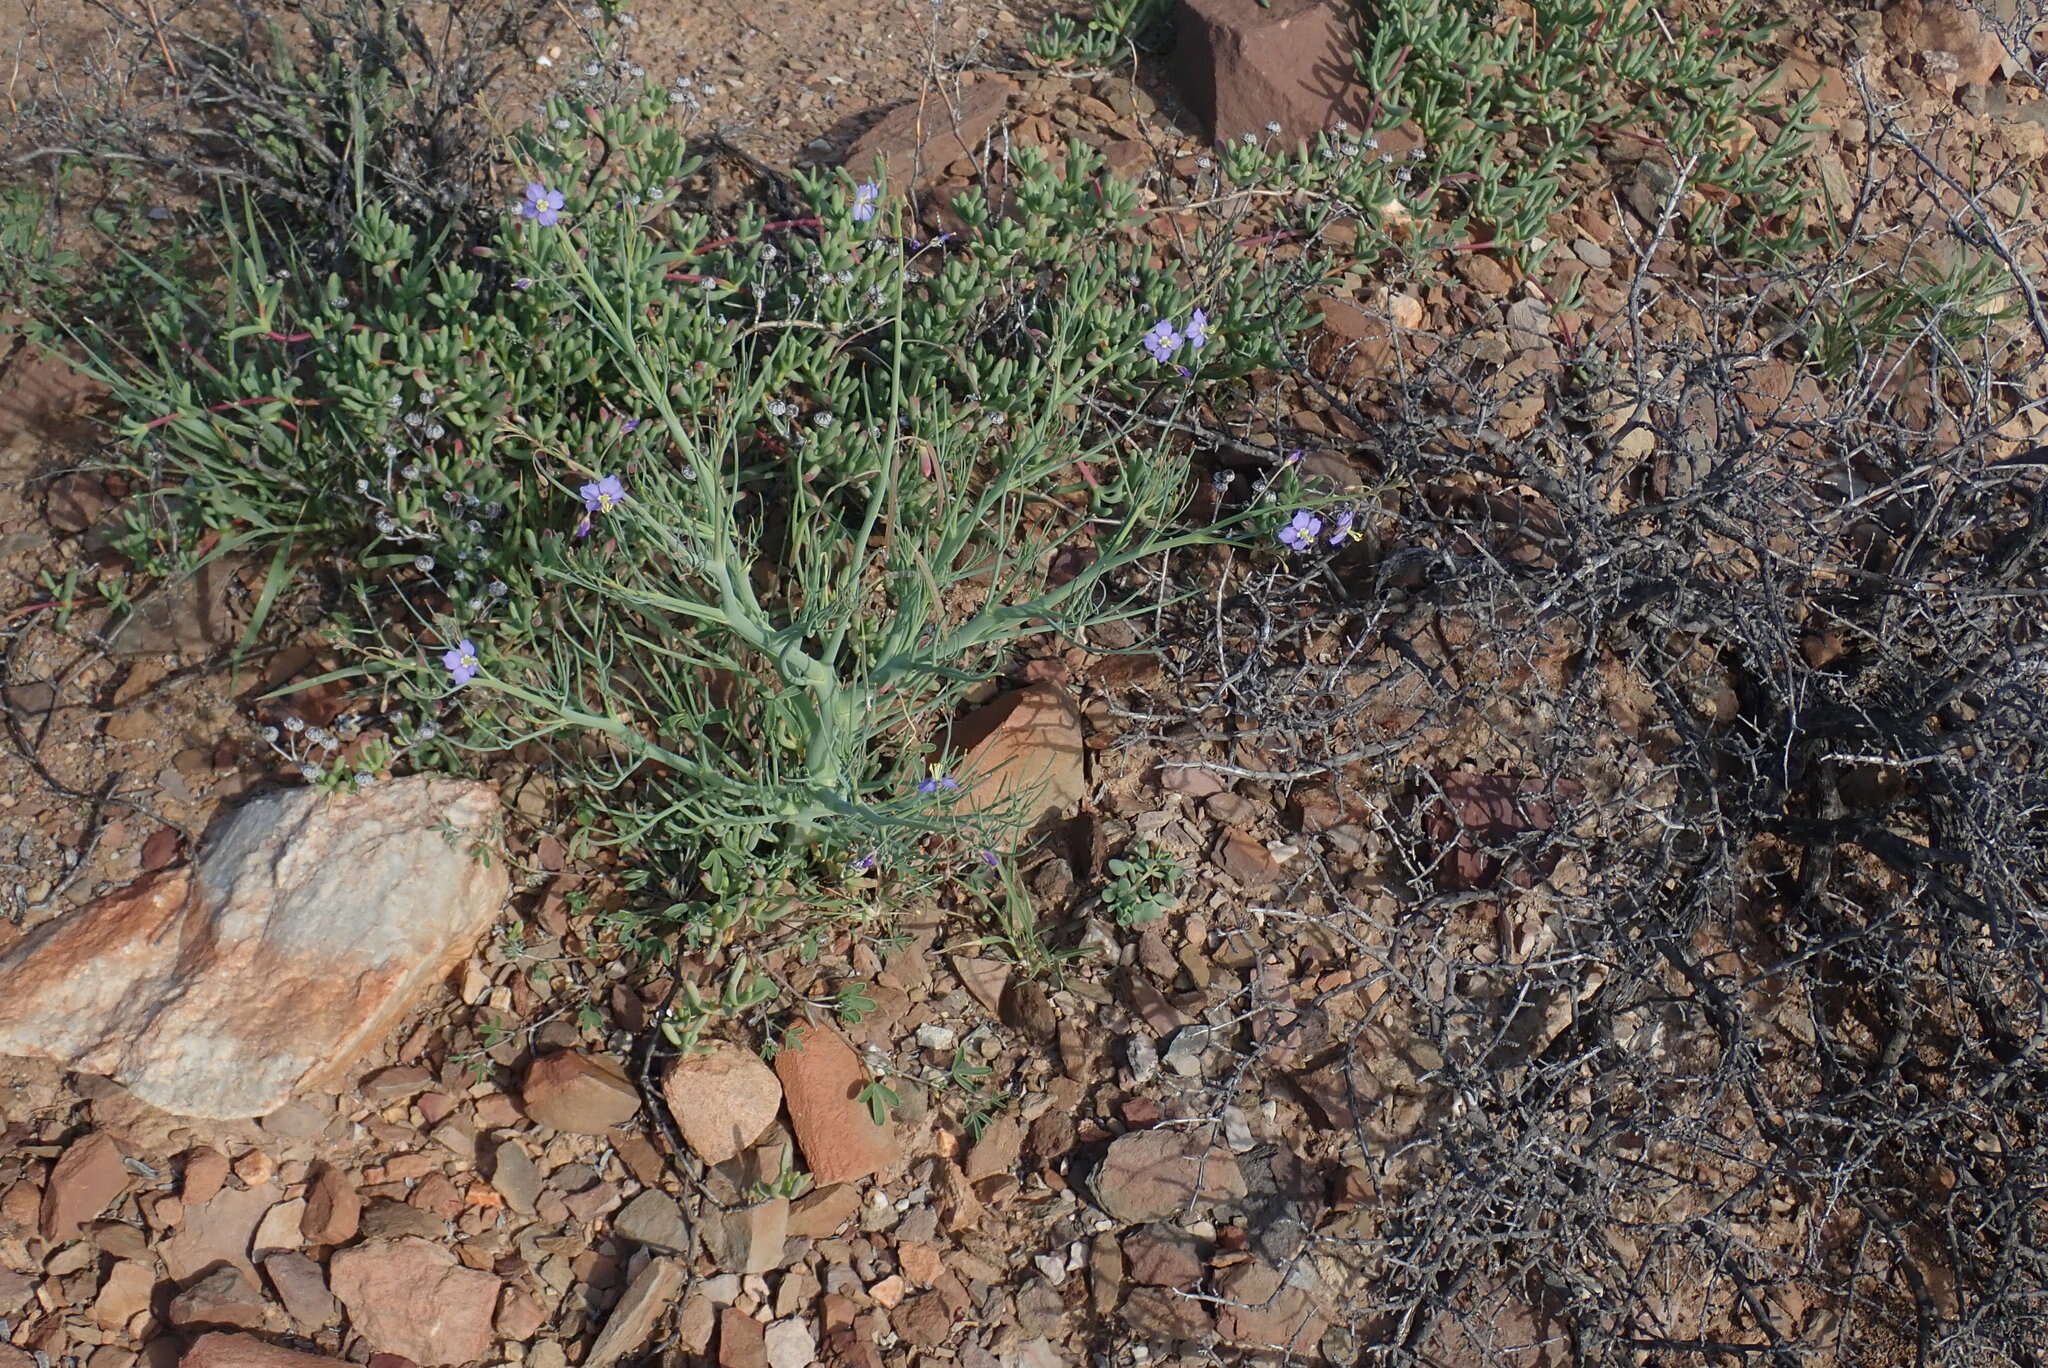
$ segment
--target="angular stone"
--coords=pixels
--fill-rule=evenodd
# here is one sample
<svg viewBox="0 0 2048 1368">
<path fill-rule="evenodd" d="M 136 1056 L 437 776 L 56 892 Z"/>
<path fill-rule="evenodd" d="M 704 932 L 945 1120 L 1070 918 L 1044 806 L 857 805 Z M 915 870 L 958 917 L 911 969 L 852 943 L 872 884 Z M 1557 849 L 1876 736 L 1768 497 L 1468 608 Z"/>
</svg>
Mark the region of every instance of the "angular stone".
<svg viewBox="0 0 2048 1368">
<path fill-rule="evenodd" d="M 572 1051 L 563 1051 L 535 1058 L 528 1068 L 520 1097 L 528 1116 L 559 1131 L 584 1134 L 601 1134 L 632 1119 L 639 1107 L 639 1093 L 622 1064 L 611 1057 Z"/>
<path fill-rule="evenodd" d="M 520 1143 L 513 1139 L 499 1141 L 492 1151 L 491 1184 L 514 1212 L 523 1215 L 533 1215 L 541 1187 L 540 1174 Z"/>
<path fill-rule="evenodd" d="M 316 1162 L 310 1175 L 300 1228 L 303 1241 L 311 1245 L 342 1245 L 353 1239 L 358 1232 L 363 1206 L 360 1196 L 346 1174 L 324 1160 Z"/>
<path fill-rule="evenodd" d="M 39 1226 L 45 1239 L 61 1243 L 76 1237 L 82 1224 L 100 1215 L 114 1199 L 127 1190 L 132 1180 L 115 1140 L 101 1132 L 93 1132 L 72 1143 L 54 1165 L 45 1184 L 40 1205 Z"/>
<path fill-rule="evenodd" d="M 179 1196 L 183 1205 L 188 1210 L 210 1201 L 223 1187 L 230 1170 L 229 1161 L 223 1153 L 210 1147 L 198 1147 L 186 1153 Z"/>
<path fill-rule="evenodd" d="M 499 1336 L 518 1346 L 530 1342 L 546 1324 L 547 1316 L 539 1301 L 523 1287 L 508 1283 L 501 1292 L 493 1324 Z"/>
<path fill-rule="evenodd" d="M 767 1368 L 765 1345 L 765 1326 L 735 1307 L 726 1307 L 720 1312 L 718 1362 L 721 1368 Z"/>
<path fill-rule="evenodd" d="M 201 1275 L 217 1263 L 228 1263 L 240 1270 L 253 1285 L 259 1279 L 249 1256 L 255 1233 L 265 1213 L 281 1199 L 283 1193 L 273 1182 L 246 1189 L 224 1189 L 209 1201 L 188 1211 L 176 1233 L 159 1246 L 158 1251 L 170 1278 L 182 1284 Z"/>
<path fill-rule="evenodd" d="M 1261 1260 L 1253 1259 L 1233 1266 L 1220 1275 L 1218 1293 L 1225 1303 L 1217 1308 L 1216 1328 L 1223 1339 L 1237 1345 L 1280 1350 L 1290 1354 L 1312 1355 L 1328 1326 L 1316 1313 L 1304 1288 L 1286 1283 L 1281 1273 Z M 1296 1264 L 1306 1277 L 1311 1264 Z"/>
<path fill-rule="evenodd" d="M 656 1190 L 648 1190 L 638 1195 L 613 1217 L 612 1226 L 614 1235 L 656 1249 L 686 1253 L 690 1247 L 688 1225 L 679 1206 L 671 1196 Z"/>
<path fill-rule="evenodd" d="M 800 1238 L 823 1239 L 835 1235 L 858 1214 L 861 1206 L 860 1191 L 849 1185 L 843 1184 L 820 1188 L 814 1188 L 796 1200 L 791 1206 L 787 1234 Z"/>
<path fill-rule="evenodd" d="M 808 1368 L 817 1361 L 816 1337 L 801 1318 L 791 1317 L 770 1323 L 764 1330 L 763 1351 L 770 1368 Z"/>
<path fill-rule="evenodd" d="M 305 1241 L 301 1232 L 303 1217 L 307 1204 L 302 1198 L 276 1204 L 265 1214 L 254 1235 L 251 1247 L 252 1256 L 260 1262 L 265 1255 L 274 1251 L 299 1250 Z"/>
<path fill-rule="evenodd" d="M 707 1251 L 722 1271 L 747 1275 L 764 1274 L 780 1266 L 789 1223 L 790 1205 L 786 1199 L 777 1198 L 724 1211 L 706 1223 L 704 1229 Z"/>
<path fill-rule="evenodd" d="M 325 1274 L 320 1265 L 302 1253 L 281 1251 L 269 1255 L 262 1261 L 262 1270 L 290 1316 L 305 1330 L 317 1330 L 333 1323 L 339 1315 L 339 1307 L 329 1289 Z"/>
<path fill-rule="evenodd" d="M 347 1309 L 351 1324 L 375 1350 L 400 1355 L 420 1365 L 462 1364 L 486 1358 L 494 1344 L 493 1322 L 501 1285 L 496 1277 L 463 1266 L 450 1251 L 421 1239 L 376 1241 L 337 1252 L 330 1264 L 331 1289 Z"/>
<path fill-rule="evenodd" d="M 1199 1340 L 1213 1332 L 1213 1321 L 1204 1303 L 1167 1289 L 1151 1287 L 1137 1287 L 1126 1297 L 1122 1309 L 1123 1322 L 1142 1337 L 1176 1340 Z"/>
<path fill-rule="evenodd" d="M 1218 141 L 1234 140 L 1246 132 L 1265 139 L 1268 124 L 1278 122 L 1284 143 L 1298 143 L 1330 129 L 1341 119 L 1362 134 L 1372 105 L 1353 72 L 1352 7 L 1338 0 L 1180 0 L 1175 11 L 1176 45 L 1172 60 L 1175 83 Z"/>
<path fill-rule="evenodd" d="M 755 1142 L 774 1121 L 782 1105 L 782 1089 L 772 1070 L 751 1050 L 733 1043 L 716 1043 L 703 1052 L 681 1056 L 674 1061 L 663 1080 L 663 1095 L 683 1141 L 708 1165 L 728 1161 Z"/>
<path fill-rule="evenodd" d="M 1200 1282 L 1205 1270 L 1195 1237 L 1173 1226 L 1162 1224 L 1149 1224 L 1133 1232 L 1124 1239 L 1122 1247 L 1128 1279 L 1134 1283 L 1152 1286 L 1192 1289 Z"/>
<path fill-rule="evenodd" d="M 158 1274 L 148 1265 L 138 1260 L 124 1260 L 114 1264 L 106 1276 L 93 1307 L 94 1320 L 104 1329 L 121 1331 L 136 1314 L 149 1309 Z"/>
<path fill-rule="evenodd" d="M 852 1181 L 878 1172 L 896 1157 L 896 1143 L 890 1128 L 876 1124 L 867 1105 L 859 1099 L 868 1079 L 856 1053 L 839 1035 L 828 1028 L 810 1025 L 792 1026 L 783 1049 L 776 1054 L 775 1071 L 782 1084 L 791 1124 L 813 1180 L 821 1186 Z"/>
<path fill-rule="evenodd" d="M 250 1282 L 238 1268 L 223 1265 L 204 1275 L 173 1297 L 168 1306 L 168 1321 L 183 1330 L 194 1327 L 231 1327 L 251 1330 L 264 1328 L 267 1320 L 266 1305 L 259 1289 Z"/>
<path fill-rule="evenodd" d="M 1114 1219 L 1125 1222 L 1154 1221 L 1177 1217 L 1195 1203 L 1244 1197 L 1248 1188 L 1235 1158 L 1223 1147 L 1204 1149 L 1200 1142 L 1179 1131 L 1155 1129 L 1128 1133 L 1111 1144 L 1089 1185 L 1100 1207 Z"/>
<path fill-rule="evenodd" d="M 280 1348 L 250 1335 L 216 1332 L 200 1336 L 179 1361 L 178 1368 L 337 1368 L 344 1360 Z"/>
<path fill-rule="evenodd" d="M 403 1201 L 379 1198 L 365 1205 L 359 1233 L 367 1240 L 386 1241 L 409 1237 L 427 1240 L 439 1240 L 447 1234 L 447 1220 L 432 1210 Z"/>
<path fill-rule="evenodd" d="M 670 1258 L 651 1258 L 627 1288 L 583 1362 L 583 1368 L 606 1368 L 644 1344 L 664 1312 L 680 1293 L 686 1280 L 681 1263 Z"/>
<path fill-rule="evenodd" d="M 963 790 L 954 810 L 970 816 L 985 816 L 1015 809 L 1021 829 L 1029 829 L 1047 818 L 1069 814 L 1088 796 L 1081 714 L 1068 693 L 1055 683 L 1037 683 L 1005 694 L 964 717 L 948 735 L 948 750 L 960 757 L 952 765 Z"/>
<path fill-rule="evenodd" d="M 857 139 L 848 150 L 845 166 L 858 181 L 874 176 L 878 157 L 886 189 L 897 191 L 935 182 L 955 160 L 977 161 L 983 154 L 983 143 L 1002 116 L 1017 87 L 1014 81 L 999 75 L 988 74 L 963 83 L 956 94 L 936 90 L 924 100 L 892 110 Z"/>
<path fill-rule="evenodd" d="M 299 1090 L 334 1087 L 363 1053 L 466 954 L 503 905 L 509 882 L 502 862 L 475 860 L 467 845 L 486 839 L 498 800 L 486 784 L 416 777 L 331 796 L 307 789 L 265 795 L 246 804 L 213 836 L 191 869 L 160 874 L 41 927 L 0 958 L 0 1053 L 53 1059 L 71 1069 L 113 1077 L 151 1105 L 178 1115 L 231 1119 L 274 1113 Z"/>
</svg>

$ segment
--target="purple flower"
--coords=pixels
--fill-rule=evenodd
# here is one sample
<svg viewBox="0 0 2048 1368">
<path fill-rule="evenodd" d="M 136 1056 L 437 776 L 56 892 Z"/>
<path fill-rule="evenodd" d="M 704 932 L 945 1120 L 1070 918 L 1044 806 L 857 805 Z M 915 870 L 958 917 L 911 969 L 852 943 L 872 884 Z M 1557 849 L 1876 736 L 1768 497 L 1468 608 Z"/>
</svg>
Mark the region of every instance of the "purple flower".
<svg viewBox="0 0 2048 1368">
<path fill-rule="evenodd" d="M 534 283 L 533 278 L 524 276 L 515 279 L 512 283 L 512 289 L 523 291 L 530 289 Z"/>
<path fill-rule="evenodd" d="M 1185 340 L 1168 319 L 1160 319 L 1142 338 L 1143 345 L 1157 362 L 1166 362 L 1176 353 Z"/>
<path fill-rule="evenodd" d="M 635 431 L 641 424 L 641 419 L 634 417 L 625 420 L 622 425 L 621 432 L 629 434 Z"/>
<path fill-rule="evenodd" d="M 1330 546 L 1339 546 L 1348 541 L 1361 539 L 1362 535 L 1355 527 L 1356 513 L 1352 510 L 1346 509 L 1337 514 L 1333 527 L 1327 539 Z"/>
<path fill-rule="evenodd" d="M 999 866 L 999 858 L 993 850 L 984 850 L 980 852 L 981 863 L 990 868 L 995 868 Z"/>
<path fill-rule="evenodd" d="M 1298 551 L 1308 549 L 1322 529 L 1322 520 L 1307 510 L 1296 511 L 1291 520 L 1279 533 L 1279 541 L 1290 549 Z"/>
<path fill-rule="evenodd" d="M 459 687 L 465 684 L 478 673 L 480 666 L 474 643 L 466 638 L 443 654 L 442 663 L 451 675 L 453 684 Z"/>
<path fill-rule="evenodd" d="M 519 211 L 522 216 L 535 221 L 544 226 L 553 226 L 559 221 L 559 213 L 564 203 L 564 197 L 561 191 L 548 189 L 539 183 L 528 183 Z"/>
<path fill-rule="evenodd" d="M 929 795 L 945 790 L 957 790 L 959 786 L 957 780 L 938 771 L 935 767 L 931 775 L 917 786 L 917 791 L 921 794 Z"/>
<path fill-rule="evenodd" d="M 857 858 L 851 862 L 851 869 L 856 872 L 868 872 L 873 870 L 878 862 L 878 856 L 876 852 L 869 852 Z"/>
<path fill-rule="evenodd" d="M 875 182 L 860 182 L 855 188 L 851 212 L 851 219 L 856 222 L 867 222 L 875 217 L 881 187 Z"/>
<path fill-rule="evenodd" d="M 1192 349 L 1198 350 L 1204 347 L 1209 337 L 1209 327 L 1205 310 L 1196 307 L 1192 313 L 1186 331 L 1186 340 Z"/>
<path fill-rule="evenodd" d="M 620 479 L 614 475 L 607 475 L 596 481 L 582 485 L 579 491 L 584 501 L 585 508 L 592 513 L 609 513 L 627 497 Z"/>
</svg>

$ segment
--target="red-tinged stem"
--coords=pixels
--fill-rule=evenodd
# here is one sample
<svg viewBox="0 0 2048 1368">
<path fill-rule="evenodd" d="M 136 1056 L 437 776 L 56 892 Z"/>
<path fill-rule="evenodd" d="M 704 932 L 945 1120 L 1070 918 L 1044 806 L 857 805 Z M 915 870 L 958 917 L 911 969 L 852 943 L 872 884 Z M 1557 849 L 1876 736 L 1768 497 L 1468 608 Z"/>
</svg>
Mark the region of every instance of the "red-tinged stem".
<svg viewBox="0 0 2048 1368">
<path fill-rule="evenodd" d="M 216 413 L 238 408 L 269 403 L 286 403 L 302 407 L 319 406 L 322 401 L 314 400 L 292 400 L 270 395 L 213 404 L 203 411 L 209 413 Z M 174 413 L 161 416 L 145 424 L 144 430 L 149 431 L 194 414 Z M 279 419 L 279 423 L 296 434 L 297 428 L 287 420 Z"/>
<path fill-rule="evenodd" d="M 1383 91 L 1376 91 L 1372 104 L 1369 109 L 1365 127 L 1362 132 L 1367 135 L 1374 135 L 1377 130 L 1377 123 L 1383 101 Z M 1397 79 L 1411 49 L 1405 44 L 1396 55 L 1389 72 L 1389 83 Z"/>
<path fill-rule="evenodd" d="M 294 343 L 312 340 L 314 334 L 307 332 L 288 334 L 271 331 L 263 335 L 268 339 L 280 343 Z"/>
<path fill-rule="evenodd" d="M 821 225 L 822 220 L 816 217 L 771 221 L 763 225 L 761 232 L 783 231 L 794 228 L 816 227 Z M 727 236 L 702 243 L 696 250 L 697 254 L 740 241 L 739 236 Z"/>
<path fill-rule="evenodd" d="M 48 608 L 56 606 L 56 600 L 46 600 L 20 606 L 0 616 L 0 624 L 9 623 L 19 618 L 26 617 Z"/>
</svg>

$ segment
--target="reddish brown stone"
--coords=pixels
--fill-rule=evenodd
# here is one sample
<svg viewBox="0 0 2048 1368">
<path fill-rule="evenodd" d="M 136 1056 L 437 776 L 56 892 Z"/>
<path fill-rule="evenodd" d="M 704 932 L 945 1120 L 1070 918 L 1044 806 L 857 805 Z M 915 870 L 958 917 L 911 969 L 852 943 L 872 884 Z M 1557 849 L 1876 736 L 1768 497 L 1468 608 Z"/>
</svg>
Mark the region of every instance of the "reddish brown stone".
<svg viewBox="0 0 2048 1368">
<path fill-rule="evenodd" d="M 538 1057 L 529 1065 L 522 1089 L 522 1103 L 529 1116 L 559 1131 L 599 1135 L 630 1120 L 639 1108 L 639 1094 L 621 1062 L 607 1056 L 565 1051 Z"/>
<path fill-rule="evenodd" d="M 926 1292 L 909 1297 L 890 1313 L 891 1325 L 902 1339 L 919 1348 L 936 1349 L 946 1344 L 951 1337 L 952 1315 L 943 1298 L 937 1292 Z"/>
<path fill-rule="evenodd" d="M 250 1335 L 216 1332 L 200 1336 L 179 1362 L 179 1368 L 337 1368 L 343 1360 L 280 1348 Z"/>
<path fill-rule="evenodd" d="M 885 186 L 894 192 L 935 182 L 955 161 L 980 159 L 984 142 L 999 121 L 1017 87 L 1008 77 L 987 74 L 962 84 L 956 93 L 937 88 L 919 101 L 892 110 L 854 142 L 846 158 L 847 169 L 857 180 L 867 180 L 874 174 L 879 157 Z"/>
<path fill-rule="evenodd" d="M 732 1306 L 722 1309 L 719 1319 L 718 1365 L 722 1368 L 769 1368 L 765 1347 L 765 1326 Z"/>
<path fill-rule="evenodd" d="M 1088 795 L 1081 716 L 1068 692 L 1055 683 L 1040 683 L 1006 693 L 964 717 L 948 736 L 948 750 L 958 757 L 952 764 L 963 790 L 955 810 L 973 817 L 1015 810 L 1021 827 L 1028 828 L 1050 817 L 1071 813 Z"/>
<path fill-rule="evenodd" d="M 782 1089 L 773 1073 L 754 1051 L 733 1043 L 715 1043 L 700 1053 L 677 1057 L 662 1081 L 663 1094 L 682 1139 L 707 1164 L 723 1163 L 754 1143 L 774 1121 L 782 1106 Z"/>
<path fill-rule="evenodd" d="M 126 1190 L 132 1180 L 119 1149 L 111 1137 L 97 1131 L 73 1143 L 57 1161 L 44 1185 L 38 1222 L 44 1238 L 63 1243 L 75 1237 L 84 1223 L 100 1215 L 114 1199 Z"/>
<path fill-rule="evenodd" d="M 1218 1290 L 1227 1303 L 1218 1307 L 1216 1324 L 1219 1334 L 1230 1343 L 1251 1347 L 1280 1349 L 1292 1354 L 1312 1354 L 1328 1325 L 1316 1314 L 1304 1289 L 1286 1284 L 1280 1272 L 1260 1260 L 1254 1259 L 1233 1266 L 1220 1276 Z"/>
<path fill-rule="evenodd" d="M 222 1189 L 229 1173 L 229 1163 L 224 1153 L 209 1147 L 197 1147 L 185 1154 L 180 1199 L 187 1209 L 203 1205 Z"/>
<path fill-rule="evenodd" d="M 182 1329 L 197 1327 L 230 1327 L 253 1330 L 265 1328 L 268 1318 L 263 1294 L 239 1270 L 231 1266 L 219 1266 L 177 1294 L 168 1305 L 168 1318 L 171 1324 Z"/>
<path fill-rule="evenodd" d="M 1175 18 L 1174 76 L 1184 96 L 1219 141 L 1250 133 L 1265 138 L 1269 122 L 1280 124 L 1280 138 L 1297 143 L 1329 130 L 1341 119 L 1362 132 L 1372 104 L 1356 77 L 1353 65 L 1353 7 L 1338 0 L 1190 0 L 1178 0 Z"/>
<path fill-rule="evenodd" d="M 330 1269 L 332 1290 L 348 1310 L 350 1321 L 374 1350 L 401 1354 L 422 1365 L 461 1364 L 485 1358 L 494 1344 L 493 1321 L 500 1289 L 499 1279 L 464 1267 L 445 1249 L 421 1239 L 409 1238 L 358 1245 L 334 1255 Z"/>
<path fill-rule="evenodd" d="M 346 1174 L 324 1161 L 318 1161 L 312 1170 L 306 1195 L 306 1205 L 301 1217 L 301 1234 L 308 1245 L 342 1245 L 354 1238 L 358 1231 L 363 1201 Z"/>
<path fill-rule="evenodd" d="M 821 1026 L 801 1025 L 792 1028 L 784 1048 L 776 1055 L 775 1070 L 782 1083 L 792 1127 L 812 1178 L 821 1186 L 848 1182 L 874 1174 L 895 1159 L 896 1143 L 889 1127 L 877 1124 L 860 1096 L 869 1079 L 852 1048 L 834 1031 Z"/>
</svg>

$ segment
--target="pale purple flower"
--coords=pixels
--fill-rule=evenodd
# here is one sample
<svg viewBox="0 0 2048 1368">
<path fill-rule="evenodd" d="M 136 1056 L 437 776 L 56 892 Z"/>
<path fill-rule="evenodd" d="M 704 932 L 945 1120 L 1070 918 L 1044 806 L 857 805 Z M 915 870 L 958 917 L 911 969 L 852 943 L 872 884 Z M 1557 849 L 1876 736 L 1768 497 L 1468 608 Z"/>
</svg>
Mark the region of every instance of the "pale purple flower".
<svg viewBox="0 0 2048 1368">
<path fill-rule="evenodd" d="M 934 770 L 931 776 L 919 783 L 916 790 L 921 794 L 929 795 L 944 791 L 957 790 L 959 785 L 957 780 Z"/>
<path fill-rule="evenodd" d="M 463 686 L 479 672 L 480 664 L 475 645 L 471 640 L 465 638 L 442 655 L 442 663 L 449 672 L 454 685 Z"/>
<path fill-rule="evenodd" d="M 873 181 L 859 183 L 855 188 L 850 215 L 854 222 L 867 222 L 875 217 L 881 187 Z"/>
<path fill-rule="evenodd" d="M 1290 549 L 1298 551 L 1310 548 L 1323 527 L 1321 519 L 1307 510 L 1296 511 L 1291 520 L 1279 533 L 1279 541 Z"/>
<path fill-rule="evenodd" d="M 1205 346 L 1209 336 L 1209 326 L 1205 310 L 1196 307 L 1192 313 L 1185 334 L 1188 345 L 1193 349 L 1198 350 Z"/>
<path fill-rule="evenodd" d="M 1346 509 L 1336 515 L 1332 529 L 1327 539 L 1330 546 L 1339 546 L 1348 541 L 1361 539 L 1362 535 L 1355 527 L 1356 515 L 1353 510 Z"/>
<path fill-rule="evenodd" d="M 1142 343 L 1155 361 L 1163 363 L 1171 359 L 1183 344 L 1184 339 L 1169 320 L 1161 319 L 1142 337 Z"/>
<path fill-rule="evenodd" d="M 579 490 L 587 510 L 593 513 L 608 513 L 625 500 L 626 493 L 617 475 L 607 475 L 597 481 L 584 484 Z"/>
<path fill-rule="evenodd" d="M 522 216 L 535 221 L 544 226 L 554 226 L 558 221 L 564 202 L 562 191 L 549 189 L 539 183 L 528 183 L 519 211 Z"/>
<path fill-rule="evenodd" d="M 854 872 L 870 872 L 876 868 L 878 861 L 878 856 L 876 852 L 868 852 L 853 860 L 850 867 Z"/>
<path fill-rule="evenodd" d="M 991 869 L 999 866 L 999 858 L 994 851 L 986 849 L 980 852 L 980 857 L 983 864 Z"/>
<path fill-rule="evenodd" d="M 641 419 L 637 417 L 625 419 L 622 425 L 621 432 L 629 434 L 637 430 L 641 423 Z"/>
<path fill-rule="evenodd" d="M 515 279 L 512 283 L 512 288 L 521 291 L 529 290 L 533 286 L 534 282 L 533 278 L 523 276 Z"/>
</svg>

